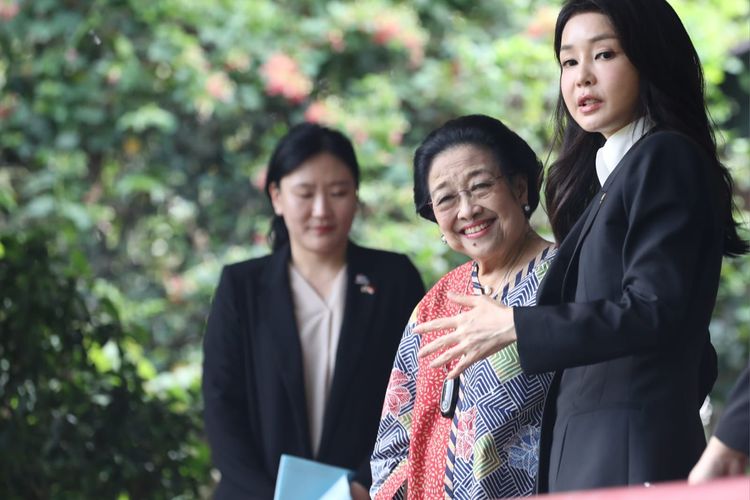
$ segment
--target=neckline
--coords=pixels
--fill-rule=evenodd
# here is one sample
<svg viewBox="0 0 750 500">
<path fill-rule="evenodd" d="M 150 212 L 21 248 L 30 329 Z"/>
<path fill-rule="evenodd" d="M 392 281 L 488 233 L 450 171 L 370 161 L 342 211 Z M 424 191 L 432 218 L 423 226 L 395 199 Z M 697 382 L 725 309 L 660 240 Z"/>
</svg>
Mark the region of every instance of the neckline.
<svg viewBox="0 0 750 500">
<path fill-rule="evenodd" d="M 520 270 L 499 289 L 493 290 L 489 293 L 490 297 L 494 300 L 498 300 L 505 302 L 511 289 L 515 288 L 528 278 L 537 263 L 545 260 L 553 250 L 556 245 L 552 244 L 545 247 L 522 266 Z M 469 288 L 476 295 L 486 295 L 484 292 L 484 287 L 480 282 L 478 276 L 478 265 L 477 261 L 473 261 L 470 275 Z"/>
</svg>

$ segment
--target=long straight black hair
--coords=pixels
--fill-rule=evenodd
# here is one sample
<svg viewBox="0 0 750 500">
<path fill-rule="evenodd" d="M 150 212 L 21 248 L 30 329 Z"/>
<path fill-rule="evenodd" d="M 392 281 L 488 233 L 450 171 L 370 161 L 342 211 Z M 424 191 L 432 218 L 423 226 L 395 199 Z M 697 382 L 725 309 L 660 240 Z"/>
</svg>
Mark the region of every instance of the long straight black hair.
<svg viewBox="0 0 750 500">
<path fill-rule="evenodd" d="M 313 123 L 302 123 L 292 127 L 287 134 L 280 139 L 273 152 L 269 163 L 265 183 L 265 194 L 271 200 L 270 189 L 271 185 L 279 186 L 281 179 L 295 171 L 308 160 L 322 153 L 328 153 L 334 156 L 344 163 L 350 170 L 355 182 L 355 187 L 359 187 L 359 165 L 351 141 L 342 133 L 336 130 Z M 274 252 L 289 243 L 289 234 L 283 217 L 274 214 L 268 236 L 268 240 Z"/>
<path fill-rule="evenodd" d="M 707 167 L 715 174 L 720 185 L 720 208 L 724 222 L 724 255 L 737 256 L 748 252 L 748 243 L 738 235 L 738 224 L 733 217 L 733 181 L 727 168 L 719 162 L 715 138 L 706 108 L 704 93 L 704 77 L 699 57 L 685 28 L 672 7 L 664 0 L 567 0 L 563 6 L 556 23 L 554 44 L 555 54 L 559 62 L 562 32 L 568 21 L 577 14 L 593 12 L 602 14 L 608 17 L 618 36 L 623 50 L 639 74 L 640 88 L 637 116 L 646 116 L 660 129 L 673 130 L 688 136 L 706 151 L 711 161 Z M 594 166 L 596 152 L 606 141 L 601 134 L 587 132 L 578 125 L 567 110 L 560 91 L 555 115 L 556 129 L 556 143 L 561 146 L 559 157 L 550 167 L 545 193 L 549 218 L 556 240 L 562 241 L 599 188 Z"/>
</svg>

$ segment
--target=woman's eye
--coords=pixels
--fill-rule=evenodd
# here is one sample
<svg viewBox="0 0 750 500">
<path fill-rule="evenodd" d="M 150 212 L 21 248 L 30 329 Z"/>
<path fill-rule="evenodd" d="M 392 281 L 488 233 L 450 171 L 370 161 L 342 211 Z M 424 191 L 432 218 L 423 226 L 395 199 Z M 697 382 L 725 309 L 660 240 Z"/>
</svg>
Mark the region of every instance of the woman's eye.
<svg viewBox="0 0 750 500">
<path fill-rule="evenodd" d="M 456 197 L 456 195 L 446 195 L 438 197 L 436 204 L 438 206 L 450 204 Z"/>
<path fill-rule="evenodd" d="M 486 182 L 480 182 L 471 186 L 470 190 L 474 192 L 486 190 L 492 187 L 492 183 L 488 181 L 484 181 Z"/>
<path fill-rule="evenodd" d="M 346 190 L 336 190 L 338 191 L 333 191 L 331 192 L 331 196 L 338 198 L 345 197 L 347 196 L 349 192 Z"/>
<path fill-rule="evenodd" d="M 569 67 L 574 66 L 578 63 L 573 59 L 566 59 L 561 62 L 561 66 L 564 67 Z"/>
<path fill-rule="evenodd" d="M 315 193 L 306 191 L 296 192 L 296 196 L 303 199 L 310 199 L 315 195 L 313 194 Z"/>
<path fill-rule="evenodd" d="M 596 56 L 597 59 L 602 59 L 607 60 L 611 59 L 615 56 L 615 52 L 613 51 L 605 51 L 598 53 Z"/>
</svg>

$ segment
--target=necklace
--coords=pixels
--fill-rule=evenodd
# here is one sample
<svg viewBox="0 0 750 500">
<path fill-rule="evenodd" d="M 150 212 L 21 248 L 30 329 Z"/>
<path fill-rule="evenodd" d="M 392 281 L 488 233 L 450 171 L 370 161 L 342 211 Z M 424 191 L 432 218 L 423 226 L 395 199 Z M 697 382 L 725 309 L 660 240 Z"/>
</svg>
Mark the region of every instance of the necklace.
<svg viewBox="0 0 750 500">
<path fill-rule="evenodd" d="M 445 378 L 443 383 L 439 401 L 439 408 L 440 412 L 443 417 L 452 419 L 455 413 L 459 396 L 460 376 L 458 377 L 454 379 Z M 529 227 L 519 248 L 507 269 L 497 289 L 498 292 L 504 288 L 507 284 L 512 271 L 516 268 L 518 262 L 527 246 L 529 236 L 532 231 Z M 483 295 L 491 295 L 493 291 L 492 287 L 483 284 L 480 289 Z M 446 367 L 443 367 L 444 373 L 448 373 Z M 478 266 L 477 268 L 477 282 L 478 280 Z"/>
<path fill-rule="evenodd" d="M 494 291 L 496 295 L 507 286 L 513 270 L 515 269 L 520 258 L 524 254 L 531 229 L 529 227 L 525 234 L 523 240 L 506 271 L 502 279 L 498 284 L 497 288 L 493 289 L 490 285 L 481 285 L 481 291 L 482 295 L 492 296 Z M 478 268 L 477 270 L 477 281 L 478 279 Z"/>
</svg>

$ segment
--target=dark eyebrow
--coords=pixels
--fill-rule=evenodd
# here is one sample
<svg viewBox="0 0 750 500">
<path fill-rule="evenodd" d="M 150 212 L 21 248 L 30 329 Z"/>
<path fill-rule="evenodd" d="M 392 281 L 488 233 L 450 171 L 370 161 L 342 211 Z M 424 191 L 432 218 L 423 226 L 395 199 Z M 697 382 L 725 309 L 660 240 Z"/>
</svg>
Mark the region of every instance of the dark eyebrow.
<svg viewBox="0 0 750 500">
<path fill-rule="evenodd" d="M 590 43 L 593 43 L 604 40 L 613 39 L 619 38 L 613 34 L 602 34 L 593 37 L 587 41 Z M 561 52 L 572 49 L 572 45 L 561 45 L 559 52 Z"/>
</svg>

